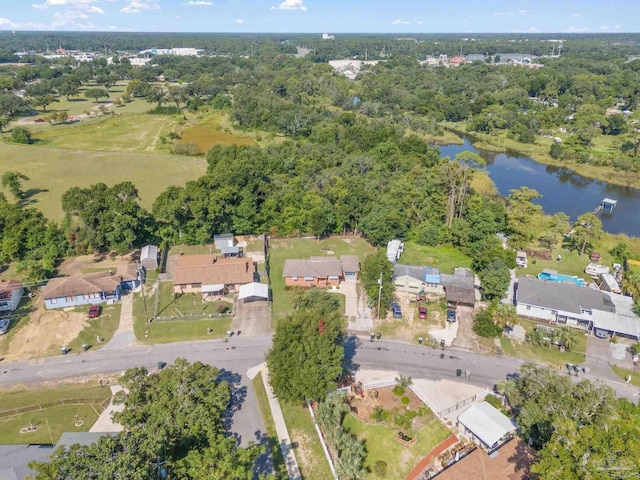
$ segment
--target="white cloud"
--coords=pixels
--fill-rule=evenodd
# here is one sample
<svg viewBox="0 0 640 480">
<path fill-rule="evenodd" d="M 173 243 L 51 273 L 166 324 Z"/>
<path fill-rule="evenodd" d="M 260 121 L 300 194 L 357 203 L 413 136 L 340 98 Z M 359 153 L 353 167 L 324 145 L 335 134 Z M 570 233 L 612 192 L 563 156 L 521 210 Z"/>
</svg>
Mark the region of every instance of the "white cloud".
<svg viewBox="0 0 640 480">
<path fill-rule="evenodd" d="M 582 13 L 573 13 L 572 12 L 571 17 L 581 17 L 582 15 Z"/>
<path fill-rule="evenodd" d="M 520 12 L 519 13 L 523 15 L 527 14 L 527 10 L 523 9 L 522 9 L 518 11 Z"/>
<path fill-rule="evenodd" d="M 308 9 L 307 8 L 304 4 L 304 0 L 284 0 L 278 7 L 278 9 L 285 10 L 300 10 L 305 11 Z"/>
<path fill-rule="evenodd" d="M 204 0 L 191 0 L 187 2 L 186 5 L 191 6 L 209 6 L 213 5 L 213 2 Z"/>
<path fill-rule="evenodd" d="M 95 6 L 91 6 L 88 11 L 91 13 L 102 15 L 106 12 L 105 11 L 99 7 Z"/>
<path fill-rule="evenodd" d="M 588 27 L 581 27 L 569 26 L 565 31 L 569 33 L 584 33 L 590 31 L 590 28 Z"/>
<path fill-rule="evenodd" d="M 46 4 L 41 4 L 35 3 L 31 5 L 33 9 L 34 8 L 40 10 L 45 10 L 48 8 Z"/>
<path fill-rule="evenodd" d="M 129 3 L 123 7 L 120 11 L 127 14 L 139 14 L 146 10 L 156 10 L 160 8 L 159 5 L 152 0 L 128 0 Z"/>
<path fill-rule="evenodd" d="M 405 20 L 397 19 L 390 22 L 394 25 L 407 25 L 411 23 Z"/>
<path fill-rule="evenodd" d="M 418 25 L 422 25 L 424 23 L 420 20 L 416 22 Z"/>
<path fill-rule="evenodd" d="M 244 20 L 240 19 L 239 19 L 235 20 L 236 25 L 237 24 L 241 24 L 240 25 L 244 24 Z"/>
<path fill-rule="evenodd" d="M 180 16 L 176 16 L 175 19 L 180 19 L 181 17 Z"/>
<path fill-rule="evenodd" d="M 607 25 L 603 25 L 599 27 L 599 30 L 604 31 L 610 31 L 619 30 L 622 28 L 621 25 L 615 25 L 611 26 Z"/>
<path fill-rule="evenodd" d="M 271 5 L 270 10 L 275 10 L 278 8 L 274 6 L 272 6 Z"/>
</svg>

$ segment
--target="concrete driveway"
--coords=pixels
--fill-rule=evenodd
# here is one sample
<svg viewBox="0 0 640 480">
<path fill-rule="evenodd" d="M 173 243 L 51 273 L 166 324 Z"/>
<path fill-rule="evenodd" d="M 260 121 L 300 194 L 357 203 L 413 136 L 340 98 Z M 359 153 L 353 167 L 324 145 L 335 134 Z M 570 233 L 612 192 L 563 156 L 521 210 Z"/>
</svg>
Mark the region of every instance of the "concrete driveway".
<svg viewBox="0 0 640 480">
<path fill-rule="evenodd" d="M 242 336 L 262 336 L 271 334 L 271 311 L 269 302 L 265 301 L 256 301 L 239 305 L 235 316 L 231 324 L 231 330 L 237 331 L 240 330 Z"/>
<path fill-rule="evenodd" d="M 341 294 L 345 296 L 345 315 L 348 320 L 347 330 L 355 332 L 364 332 L 368 333 L 374 331 L 374 324 L 371 310 L 366 304 L 366 299 L 365 294 L 358 296 L 358 285 L 356 281 L 352 280 L 346 280 L 340 284 L 340 288 L 330 290 L 331 293 Z"/>
<path fill-rule="evenodd" d="M 456 347 L 472 350 L 476 349 L 476 342 L 474 338 L 474 334 L 472 329 L 473 325 L 473 308 L 466 306 L 458 306 L 456 310 L 458 327 L 457 335 L 453 343 Z"/>
<path fill-rule="evenodd" d="M 629 369 L 633 369 L 632 357 L 627 351 L 627 345 L 623 343 L 612 344 L 609 339 L 602 339 L 598 338 L 593 335 L 588 335 L 587 340 L 587 346 L 585 366 L 589 368 L 592 375 L 619 381 L 619 377 L 611 370 L 610 366 L 615 365 Z"/>
</svg>

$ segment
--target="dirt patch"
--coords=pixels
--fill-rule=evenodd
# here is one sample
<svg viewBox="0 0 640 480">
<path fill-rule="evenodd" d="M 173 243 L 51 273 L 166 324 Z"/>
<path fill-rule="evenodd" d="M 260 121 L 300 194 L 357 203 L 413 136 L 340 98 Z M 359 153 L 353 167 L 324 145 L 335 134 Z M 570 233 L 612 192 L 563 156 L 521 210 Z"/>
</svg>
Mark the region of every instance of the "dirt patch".
<svg viewBox="0 0 640 480">
<path fill-rule="evenodd" d="M 93 271 L 106 270 L 111 269 L 115 270 L 119 266 L 132 263 L 140 257 L 138 252 L 121 256 L 113 252 L 107 253 L 86 255 L 68 258 L 61 263 L 58 268 L 59 276 L 64 276 L 75 275 L 83 273 L 89 273 Z"/>
<path fill-rule="evenodd" d="M 393 419 L 395 415 L 401 415 L 409 411 L 417 412 L 426 407 L 422 401 L 408 388 L 400 395 L 396 395 L 393 391 L 393 386 L 364 391 L 364 397 L 352 393 L 348 396 L 352 414 L 365 423 L 386 425 L 391 426 L 394 424 Z M 418 415 L 411 421 L 411 427 L 413 431 L 418 431 L 424 424 L 425 420 L 429 421 L 432 417 L 422 417 L 422 415 Z M 389 419 L 385 421 L 377 421 L 371 418 L 376 408 L 381 408 L 390 413 Z M 408 398 L 408 403 L 401 402 L 403 397 Z"/>
<path fill-rule="evenodd" d="M 315 471 L 319 461 L 326 461 L 323 457 L 319 459 L 313 453 L 310 444 L 313 440 L 301 429 L 293 429 L 291 432 L 291 438 L 295 438 L 295 454 L 298 461 L 301 465 L 303 470 L 308 473 Z"/>
<path fill-rule="evenodd" d="M 29 321 L 11 338 L 5 360 L 12 361 L 44 356 L 55 353 L 55 350 L 75 339 L 86 325 L 86 314 L 78 312 L 68 312 L 61 310 L 45 310 L 43 304 L 40 304 L 37 310 L 31 314 Z"/>
</svg>

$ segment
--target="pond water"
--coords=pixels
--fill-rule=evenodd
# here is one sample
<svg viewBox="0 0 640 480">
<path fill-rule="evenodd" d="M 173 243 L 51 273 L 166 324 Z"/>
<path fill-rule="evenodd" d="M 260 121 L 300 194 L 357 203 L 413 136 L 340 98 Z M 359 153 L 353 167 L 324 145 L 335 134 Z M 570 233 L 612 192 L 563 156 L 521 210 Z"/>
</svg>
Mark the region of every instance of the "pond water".
<svg viewBox="0 0 640 480">
<path fill-rule="evenodd" d="M 581 214 L 593 211 L 605 197 L 619 201 L 612 213 L 598 213 L 605 231 L 613 233 L 625 233 L 632 236 L 640 236 L 640 190 L 632 188 L 609 184 L 603 181 L 586 178 L 567 168 L 541 164 L 530 158 L 511 152 L 499 153 L 477 150 L 470 142 L 468 138 L 464 138 L 464 144 L 440 146 L 441 156 L 453 157 L 463 151 L 472 151 L 481 155 L 487 163 L 486 169 L 501 195 L 508 196 L 509 190 L 527 186 L 535 189 L 543 196 L 534 202 L 541 205 L 545 213 L 550 214 L 564 212 L 574 220 Z"/>
</svg>

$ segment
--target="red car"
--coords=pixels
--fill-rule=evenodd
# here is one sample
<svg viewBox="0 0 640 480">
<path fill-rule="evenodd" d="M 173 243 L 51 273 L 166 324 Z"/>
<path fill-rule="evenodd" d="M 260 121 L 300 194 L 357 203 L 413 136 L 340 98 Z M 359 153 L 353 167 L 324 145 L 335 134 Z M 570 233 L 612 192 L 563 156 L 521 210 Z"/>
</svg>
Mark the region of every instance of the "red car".
<svg viewBox="0 0 640 480">
<path fill-rule="evenodd" d="M 423 306 L 418 308 L 418 315 L 420 319 L 426 319 L 427 317 L 427 308 Z"/>
<path fill-rule="evenodd" d="M 590 260 L 595 261 L 600 261 L 601 259 L 601 254 L 597 252 L 591 252 L 590 255 Z"/>
<path fill-rule="evenodd" d="M 97 306 L 92 306 L 89 308 L 88 317 L 89 318 L 96 318 L 100 316 L 100 306 L 95 305 Z"/>
</svg>

